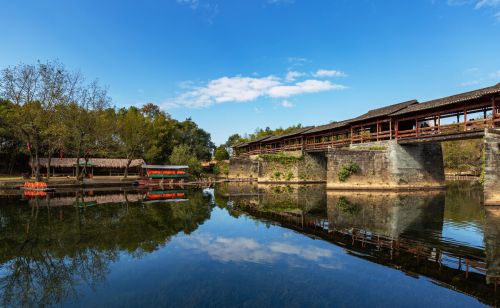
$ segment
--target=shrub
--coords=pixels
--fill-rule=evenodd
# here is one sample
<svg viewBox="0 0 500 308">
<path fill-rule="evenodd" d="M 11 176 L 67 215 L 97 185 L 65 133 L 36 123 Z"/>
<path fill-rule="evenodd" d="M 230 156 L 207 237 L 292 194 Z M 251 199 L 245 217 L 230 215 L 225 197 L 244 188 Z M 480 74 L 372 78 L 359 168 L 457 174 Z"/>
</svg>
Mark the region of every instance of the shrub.
<svg viewBox="0 0 500 308">
<path fill-rule="evenodd" d="M 338 173 L 338 178 L 340 182 L 345 182 L 350 176 L 359 172 L 360 170 L 360 168 L 358 164 L 354 162 L 350 162 L 349 164 L 343 166 Z"/>
<path fill-rule="evenodd" d="M 300 157 L 288 155 L 281 153 L 279 154 L 264 154 L 260 155 L 260 158 L 264 160 L 264 161 L 281 163 L 282 164 L 287 164 L 296 162 L 302 160 L 303 158 L 301 155 Z"/>
<path fill-rule="evenodd" d="M 289 182 L 293 177 L 293 173 L 290 172 L 290 174 L 289 172 L 286 178 Z"/>
<path fill-rule="evenodd" d="M 382 146 L 370 146 L 368 149 L 368 150 L 373 151 L 385 151 L 386 149 L 386 147 Z"/>
<path fill-rule="evenodd" d="M 279 179 L 281 175 L 281 172 L 277 171 L 274 173 L 274 177 L 277 179 Z"/>
<path fill-rule="evenodd" d="M 353 215 L 358 213 L 360 209 L 359 206 L 350 202 L 344 197 L 340 197 L 337 202 L 336 204 L 338 208 L 339 208 L 344 212 Z"/>
</svg>

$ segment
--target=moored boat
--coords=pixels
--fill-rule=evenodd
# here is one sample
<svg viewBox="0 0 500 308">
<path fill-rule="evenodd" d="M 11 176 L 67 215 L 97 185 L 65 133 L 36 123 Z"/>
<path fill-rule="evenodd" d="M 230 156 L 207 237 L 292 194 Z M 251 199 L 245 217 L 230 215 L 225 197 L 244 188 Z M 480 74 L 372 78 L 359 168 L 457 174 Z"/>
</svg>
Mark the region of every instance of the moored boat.
<svg viewBox="0 0 500 308">
<path fill-rule="evenodd" d="M 171 184 L 182 183 L 189 177 L 188 170 L 189 166 L 179 165 L 142 165 L 142 176 L 135 182 L 139 185 L 144 186 L 154 186 Z"/>
</svg>

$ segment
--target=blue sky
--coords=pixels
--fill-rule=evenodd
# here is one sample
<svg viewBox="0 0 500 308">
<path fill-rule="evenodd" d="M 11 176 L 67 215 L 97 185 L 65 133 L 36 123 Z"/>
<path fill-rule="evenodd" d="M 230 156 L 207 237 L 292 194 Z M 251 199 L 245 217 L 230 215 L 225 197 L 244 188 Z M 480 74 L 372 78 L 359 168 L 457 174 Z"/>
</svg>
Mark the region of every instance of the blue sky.
<svg viewBox="0 0 500 308">
<path fill-rule="evenodd" d="M 500 82 L 500 0 L 430 0 L 412 1 L 390 0 L 232 0 L 99 1 L 0 0 L 0 40 L 0 66 L 58 59 L 72 70 L 79 70 L 89 79 L 97 78 L 108 87 L 115 106 L 141 105 L 148 102 L 156 103 L 178 120 L 191 117 L 211 134 L 215 143 L 222 143 L 232 133 L 251 133 L 258 127 L 276 127 L 296 124 L 317 125 L 356 116 L 372 108 L 415 98 L 422 101 L 486 86 Z"/>
</svg>

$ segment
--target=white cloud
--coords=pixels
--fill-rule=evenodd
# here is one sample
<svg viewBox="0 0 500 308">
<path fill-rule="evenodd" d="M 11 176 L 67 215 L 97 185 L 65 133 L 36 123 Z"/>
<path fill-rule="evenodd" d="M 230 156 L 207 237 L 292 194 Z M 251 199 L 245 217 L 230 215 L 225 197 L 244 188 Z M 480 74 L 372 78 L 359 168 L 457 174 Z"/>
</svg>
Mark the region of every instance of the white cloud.
<svg viewBox="0 0 500 308">
<path fill-rule="evenodd" d="M 290 65 L 291 68 L 299 66 L 302 66 L 308 63 L 312 63 L 311 62 L 309 59 L 302 57 L 288 57 L 287 60 Z"/>
<path fill-rule="evenodd" d="M 317 70 L 313 75 L 315 77 L 345 77 L 346 75 L 344 72 L 335 70 L 331 70 L 319 69 L 321 70 Z"/>
<path fill-rule="evenodd" d="M 306 75 L 306 73 L 295 71 L 288 71 L 288 72 L 285 78 L 286 81 L 291 82 L 295 81 L 298 78 Z"/>
<path fill-rule="evenodd" d="M 500 22 L 500 12 L 497 12 L 494 16 L 497 21 Z"/>
<path fill-rule="evenodd" d="M 460 83 L 461 88 L 462 87 L 465 87 L 472 86 L 480 84 L 481 80 L 470 80 L 472 81 L 467 81 Z"/>
<path fill-rule="evenodd" d="M 492 79 L 496 79 L 500 78 L 500 70 L 497 70 L 499 71 L 490 74 L 490 76 Z"/>
<path fill-rule="evenodd" d="M 177 0 L 177 3 L 185 5 L 187 5 L 191 8 L 193 9 L 197 9 L 199 6 L 199 0 Z"/>
<path fill-rule="evenodd" d="M 293 255 L 312 261 L 317 261 L 323 258 L 328 258 L 332 257 L 332 251 L 330 250 L 320 248 L 311 246 L 303 247 L 293 245 L 285 243 L 278 242 L 274 242 L 269 245 L 270 251 L 280 254 L 289 255 Z"/>
<path fill-rule="evenodd" d="M 479 9 L 485 7 L 495 7 L 499 5 L 500 5 L 500 0 L 479 0 L 476 5 L 476 9 Z"/>
<path fill-rule="evenodd" d="M 291 102 L 287 100 L 283 100 L 281 103 L 281 106 L 285 108 L 293 108 L 294 106 L 292 102 L 291 104 Z"/>
<path fill-rule="evenodd" d="M 283 4 L 292 4 L 296 1 L 294 0 L 268 0 L 267 2 L 270 4 L 278 5 Z"/>
<path fill-rule="evenodd" d="M 341 264 L 336 259 L 332 250 L 316 247 L 311 245 L 303 246 L 299 246 L 288 243 L 279 242 L 261 243 L 252 238 L 242 237 L 237 237 L 231 238 L 227 237 L 215 236 L 211 234 L 201 234 L 197 233 L 190 236 L 188 241 L 184 240 L 178 243 L 183 247 L 205 253 L 214 260 L 225 263 L 230 262 L 272 263 L 278 259 L 284 257 L 292 257 L 296 260 L 317 261 L 329 261 L 329 268 L 340 268 Z"/>
<path fill-rule="evenodd" d="M 219 12 L 219 8 L 217 4 L 210 3 L 210 1 L 204 0 L 177 0 L 177 3 L 181 5 L 185 5 L 189 7 L 189 8 L 193 10 L 197 10 L 201 15 L 203 20 L 208 23 L 212 24 L 215 17 Z"/>
<path fill-rule="evenodd" d="M 167 108 L 179 107 L 198 108 L 208 107 L 215 104 L 230 102 L 246 102 L 255 100 L 262 97 L 283 98 L 306 93 L 311 93 L 334 90 L 341 90 L 347 87 L 326 81 L 312 79 L 294 83 L 287 83 L 272 75 L 258 78 L 237 76 L 233 77 L 222 77 L 208 82 L 205 86 L 195 87 L 164 103 L 163 106 Z"/>
<path fill-rule="evenodd" d="M 492 82 L 492 81 L 496 82 L 500 77 L 500 70 L 487 74 L 481 74 L 479 69 L 474 69 L 473 74 L 476 78 L 472 80 L 466 81 L 459 84 L 459 85 L 463 87 L 474 86 L 482 84 L 487 84 Z"/>
<path fill-rule="evenodd" d="M 288 97 L 301 94 L 308 93 L 312 93 L 325 91 L 332 90 L 342 90 L 346 88 L 345 86 L 331 83 L 330 81 L 312 80 L 304 80 L 306 81 L 299 82 L 293 85 L 280 85 L 272 87 L 268 91 L 268 95 L 275 98 Z"/>
</svg>

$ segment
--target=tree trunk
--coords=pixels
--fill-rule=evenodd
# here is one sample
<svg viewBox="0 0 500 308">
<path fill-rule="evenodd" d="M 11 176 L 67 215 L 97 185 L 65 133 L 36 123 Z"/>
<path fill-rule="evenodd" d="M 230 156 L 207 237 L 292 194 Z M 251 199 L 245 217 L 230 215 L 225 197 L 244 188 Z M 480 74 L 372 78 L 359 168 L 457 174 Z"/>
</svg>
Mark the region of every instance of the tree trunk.
<svg viewBox="0 0 500 308">
<path fill-rule="evenodd" d="M 78 144 L 77 151 L 77 158 L 75 171 L 75 175 L 76 179 L 79 179 L 80 177 L 80 168 L 79 164 L 81 156 L 82 140 L 82 138 L 84 137 L 80 136 L 80 140 Z"/>
<path fill-rule="evenodd" d="M 49 153 L 47 163 L 47 167 L 46 165 L 47 171 L 47 179 L 50 179 L 50 175 L 51 171 L 50 173 L 51 167 L 52 151 L 49 150 Z"/>
<path fill-rule="evenodd" d="M 128 170 L 130 165 L 132 161 L 133 160 L 129 158 L 127 161 L 126 168 L 125 166 L 124 178 L 127 178 L 128 176 Z"/>
<path fill-rule="evenodd" d="M 35 172 L 36 172 L 35 175 L 36 181 L 40 181 L 40 161 L 38 145 L 37 143 L 35 150 L 36 167 Z"/>
</svg>

